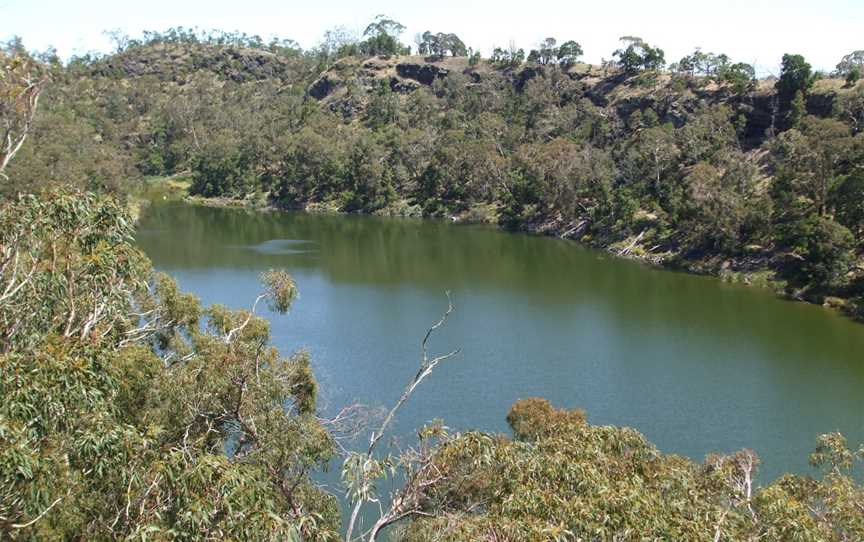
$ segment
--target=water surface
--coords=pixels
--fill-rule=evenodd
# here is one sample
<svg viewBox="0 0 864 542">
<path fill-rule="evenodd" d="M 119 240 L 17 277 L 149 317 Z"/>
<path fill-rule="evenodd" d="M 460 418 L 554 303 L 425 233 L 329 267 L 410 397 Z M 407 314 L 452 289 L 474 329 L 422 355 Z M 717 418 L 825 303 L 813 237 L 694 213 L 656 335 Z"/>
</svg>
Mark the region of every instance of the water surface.
<svg viewBox="0 0 864 542">
<path fill-rule="evenodd" d="M 409 439 L 414 429 L 437 417 L 456 430 L 507 431 L 505 416 L 510 405 L 519 398 L 544 396 L 560 407 L 584 407 L 592 423 L 624 425 L 638 429 L 663 450 L 701 460 L 708 453 L 753 448 L 763 459 L 761 480 L 768 481 L 785 471 L 809 473 L 807 458 L 819 433 L 842 430 L 853 443 L 864 442 L 864 327 L 819 307 L 783 301 L 757 289 L 723 284 L 715 279 L 657 270 L 559 240 L 504 233 L 491 228 L 371 217 L 270 214 L 169 204 L 155 204 L 144 213 L 137 240 L 159 269 L 173 274 L 183 288 L 200 296 L 204 302 L 247 308 L 259 291 L 258 275 L 269 268 L 285 268 L 294 276 L 302 293 L 288 316 L 271 315 L 274 343 L 285 353 L 301 348 L 311 351 L 325 409 L 332 411 L 349 402 L 391 405 L 417 369 L 421 336 L 446 308 L 445 290 L 451 290 L 457 312 L 430 346 L 437 353 L 460 347 L 462 355 L 441 365 L 400 414 L 394 432 Z"/>
</svg>

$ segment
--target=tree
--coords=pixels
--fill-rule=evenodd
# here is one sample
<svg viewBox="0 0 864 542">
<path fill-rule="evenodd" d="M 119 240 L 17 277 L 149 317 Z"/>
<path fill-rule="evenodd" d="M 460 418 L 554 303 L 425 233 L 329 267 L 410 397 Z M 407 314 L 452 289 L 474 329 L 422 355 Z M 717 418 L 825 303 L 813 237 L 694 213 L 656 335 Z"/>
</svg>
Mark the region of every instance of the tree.
<svg viewBox="0 0 864 542">
<path fill-rule="evenodd" d="M 708 79 L 731 84 L 737 93 L 742 93 L 747 90 L 755 79 L 755 69 L 751 65 L 743 63 L 732 63 L 727 55 L 723 54 L 706 53 L 697 48 L 692 54 L 684 57 L 677 63 L 672 65 L 674 71 L 691 77 L 700 76 Z"/>
<path fill-rule="evenodd" d="M 839 286 L 844 280 L 852 259 L 851 250 L 854 246 L 854 237 L 847 228 L 828 218 L 811 213 L 802 219 L 778 226 L 777 232 L 777 243 L 788 252 L 785 274 L 795 286 L 822 288 L 831 288 Z"/>
<path fill-rule="evenodd" d="M 752 65 L 744 63 L 737 63 L 729 65 L 724 65 L 719 68 L 717 74 L 719 80 L 731 84 L 737 93 L 741 94 L 750 89 L 756 80 L 756 74 L 755 69 Z"/>
<path fill-rule="evenodd" d="M 284 314 L 298 294 L 293 279 L 281 270 L 262 274 L 263 291 L 248 312 L 218 307 L 202 308 L 195 297 L 181 292 L 168 276 L 152 274 L 149 261 L 133 244 L 134 222 L 113 199 L 90 194 L 54 192 L 43 197 L 19 196 L 0 204 L 0 393 L 4 399 L 0 407 L 0 538 L 11 539 L 223 538 L 272 540 L 331 539 L 337 537 L 338 515 L 335 498 L 315 486 L 308 473 L 325 465 L 335 453 L 332 437 L 316 415 L 316 385 L 306 353 L 283 357 L 269 343 L 269 325 L 253 313 L 261 302 Z"/>
<path fill-rule="evenodd" d="M 689 171 L 684 180 L 688 191 L 686 203 L 687 210 L 684 221 L 688 226 L 681 229 L 685 239 L 685 246 L 694 249 L 705 249 L 713 251 L 730 252 L 739 246 L 742 228 L 745 218 L 745 209 L 743 203 L 745 195 L 730 186 L 719 169 L 705 162 L 700 162 Z"/>
<path fill-rule="evenodd" d="M 571 40 L 565 42 L 559 47 L 557 56 L 558 62 L 564 69 L 574 65 L 584 53 L 582 47 L 578 42 Z"/>
<path fill-rule="evenodd" d="M 511 43 L 508 49 L 497 47 L 494 49 L 490 58 L 490 62 L 501 67 L 510 68 L 514 68 L 520 66 L 526 59 L 524 49 L 517 49 L 515 44 Z"/>
<path fill-rule="evenodd" d="M 835 69 L 835 74 L 840 77 L 847 77 L 857 69 L 859 75 L 864 67 L 864 50 L 857 50 L 843 57 L 837 65 Z"/>
<path fill-rule="evenodd" d="M 544 65 L 555 62 L 558 56 L 557 39 L 550 37 L 543 40 L 539 45 L 537 50 L 532 50 L 529 57 L 533 56 L 535 61 Z"/>
<path fill-rule="evenodd" d="M 0 173 L 0 177 L 7 178 L 4 172 L 9 163 L 20 150 L 30 133 L 40 97 L 49 79 L 43 67 L 39 66 L 20 46 L 13 43 L 0 49 L 0 124 Z"/>
<path fill-rule="evenodd" d="M 804 98 L 816 80 L 811 67 L 801 55 L 785 54 L 783 57 L 781 73 L 780 77 L 775 85 L 778 95 L 780 111 L 787 115 L 787 126 L 794 125 L 794 118 L 788 116 L 793 108 L 793 102 L 800 97 L 801 102 Z"/>
<path fill-rule="evenodd" d="M 405 29 L 404 25 L 382 14 L 377 16 L 367 27 L 364 32 L 362 37 L 370 37 L 385 34 L 397 39 Z"/>
<path fill-rule="evenodd" d="M 864 173 L 857 171 L 841 179 L 832 190 L 831 199 L 838 221 L 855 233 L 857 239 L 861 239 L 864 232 Z"/>
<path fill-rule="evenodd" d="M 373 22 L 368 25 L 363 34 L 365 41 L 361 42 L 359 46 L 362 53 L 369 56 L 382 55 L 394 55 L 409 54 L 409 49 L 399 42 L 399 38 L 405 29 L 404 25 L 384 15 L 378 15 Z"/>
<path fill-rule="evenodd" d="M 665 67 L 665 52 L 661 49 L 652 47 L 641 38 L 632 36 L 626 36 L 619 39 L 625 47 L 615 51 L 612 56 L 616 58 L 619 65 L 626 73 L 633 74 L 643 70 L 658 70 Z"/>
<path fill-rule="evenodd" d="M 357 47 L 358 39 L 355 32 L 346 27 L 335 27 L 325 31 L 322 41 L 318 49 L 324 60 L 327 66 L 334 59 L 357 54 Z"/>
<path fill-rule="evenodd" d="M 382 459 L 377 459 L 375 455 L 377 446 L 388 430 L 396 414 L 411 397 L 420 384 L 429 376 L 440 363 L 459 355 L 458 349 L 445 354 L 429 358 L 428 343 L 433 334 L 444 325 L 454 310 L 449 292 L 447 292 L 448 308 L 439 321 L 430 327 L 421 342 L 422 357 L 417 373 L 408 384 L 394 406 L 388 411 L 379 428 L 371 433 L 366 453 L 350 452 L 343 463 L 342 477 L 348 487 L 348 495 L 352 505 L 352 511 L 346 531 L 345 541 L 350 542 L 362 507 L 371 502 L 378 502 L 376 482 L 386 477 L 388 470 L 394 473 L 401 468 L 405 473 L 403 485 L 389 497 L 389 508 L 383 509 L 368 534 L 368 542 L 374 542 L 380 532 L 392 525 L 422 512 L 425 486 L 422 482 L 431 466 L 431 450 L 426 444 L 430 436 L 441 433 L 441 428 L 425 428 L 420 432 L 421 446 L 418 450 L 409 450 L 396 457 L 389 454 Z"/>
<path fill-rule="evenodd" d="M 674 185 L 675 175 L 679 166 L 678 162 L 681 152 L 676 140 L 676 135 L 671 125 L 666 124 L 638 131 L 628 140 L 621 166 L 624 177 L 629 185 L 644 194 L 649 194 L 660 200 L 668 197 Z"/>
<path fill-rule="evenodd" d="M 830 195 L 832 188 L 846 171 L 849 153 L 852 143 L 851 133 L 848 126 L 834 119 L 822 119 L 806 116 L 800 123 L 800 129 L 789 130 L 780 135 L 773 145 L 774 156 L 777 166 L 777 171 L 772 189 L 778 212 L 785 217 L 801 216 L 813 212 L 820 216 L 830 215 Z"/>
<path fill-rule="evenodd" d="M 467 56 L 468 50 L 464 43 L 457 35 L 441 33 L 434 34 L 428 31 L 417 37 L 418 51 L 420 54 L 427 55 L 434 59 L 440 59 L 449 54 L 454 57 L 459 56 Z"/>
<path fill-rule="evenodd" d="M 598 209 L 605 204 L 617 171 L 611 157 L 605 152 L 588 145 L 580 145 L 566 139 L 560 138 L 547 142 L 521 145 L 514 156 L 513 168 L 518 172 L 518 178 L 527 185 L 528 190 L 537 200 L 521 203 L 536 203 L 545 216 L 555 216 L 583 231 L 595 220 Z"/>
<path fill-rule="evenodd" d="M 854 133 L 860 133 L 864 128 L 864 86 L 860 86 L 837 96 L 835 108 L 835 112 L 839 118 L 850 124 Z"/>
<path fill-rule="evenodd" d="M 558 410 L 542 399 L 525 399 L 514 404 L 506 418 L 513 436 L 469 432 L 453 435 L 441 435 L 428 460 L 429 467 L 417 471 L 423 507 L 405 527 L 404 538 L 409 542 L 428 540 L 454 541 L 495 539 L 504 536 L 509 540 L 627 540 L 633 537 L 676 540 L 825 540 L 836 542 L 864 537 L 858 504 L 864 499 L 864 490 L 849 471 L 853 464 L 862 462 L 862 452 L 853 453 L 840 435 L 821 436 L 812 463 L 831 470 L 824 479 L 788 475 L 769 485 L 757 487 L 756 480 L 760 460 L 752 450 L 742 450 L 729 455 L 709 455 L 702 464 L 661 452 L 634 429 L 589 425 L 582 410 Z"/>
<path fill-rule="evenodd" d="M 789 127 L 797 127 L 806 114 L 806 103 L 803 92 L 799 89 L 795 94 L 789 106 L 789 110 L 787 116 L 787 123 Z"/>
<path fill-rule="evenodd" d="M 465 132 L 458 130 L 449 130 L 444 134 L 443 142 L 438 145 L 433 154 L 428 165 L 420 177 L 417 197 L 424 204 L 427 214 L 438 216 L 446 212 L 456 212 L 465 210 L 474 203 L 487 203 L 491 201 L 504 173 L 506 162 L 499 152 L 494 140 L 487 138 L 471 138 Z"/>
<path fill-rule="evenodd" d="M 860 66 L 856 66 L 851 68 L 846 76 L 845 81 L 847 87 L 854 87 L 861 78 L 862 74 L 862 69 Z"/>
<path fill-rule="evenodd" d="M 677 70 L 691 76 L 698 76 L 711 77 L 715 76 L 722 67 L 729 64 L 729 58 L 725 55 L 716 55 L 710 52 L 706 53 L 698 48 L 692 54 L 684 57 L 677 63 Z"/>
</svg>

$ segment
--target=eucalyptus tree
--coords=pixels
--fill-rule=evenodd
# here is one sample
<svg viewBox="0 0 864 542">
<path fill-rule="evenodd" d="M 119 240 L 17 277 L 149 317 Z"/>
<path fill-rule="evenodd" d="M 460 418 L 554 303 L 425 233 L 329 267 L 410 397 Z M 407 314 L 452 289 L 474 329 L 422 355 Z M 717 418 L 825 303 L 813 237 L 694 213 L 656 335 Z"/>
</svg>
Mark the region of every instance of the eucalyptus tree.
<svg viewBox="0 0 864 542">
<path fill-rule="evenodd" d="M 316 384 L 305 352 L 285 357 L 269 344 L 269 324 L 254 312 L 262 301 L 278 312 L 286 312 L 298 293 L 292 278 L 282 271 L 264 273 L 264 289 L 249 311 L 235 311 L 219 306 L 203 308 L 193 296 L 180 292 L 170 277 L 153 274 L 148 259 L 133 245 L 134 224 L 121 205 L 109 198 L 81 193 L 56 193 L 44 197 L 20 196 L 0 205 L 0 394 L 5 399 L 0 407 L 0 538 L 13 540 L 146 538 L 299 540 L 336 538 L 338 514 L 335 498 L 318 488 L 308 475 L 334 457 L 333 437 L 316 413 Z"/>
<path fill-rule="evenodd" d="M 633 74 L 645 70 L 658 70 L 665 67 L 665 54 L 662 49 L 651 46 L 640 37 L 630 36 L 625 36 L 619 39 L 622 43 L 622 48 L 615 51 L 613 55 L 620 67 L 627 73 Z"/>
<path fill-rule="evenodd" d="M 575 64 L 584 53 L 584 52 L 581 46 L 577 41 L 569 40 L 560 45 L 557 54 L 557 62 L 563 67 L 569 67 Z"/>
<path fill-rule="evenodd" d="M 864 70 L 864 50 L 857 50 L 844 56 L 835 68 L 835 74 L 844 78 L 857 71 L 860 77 L 861 70 Z"/>
<path fill-rule="evenodd" d="M 44 68 L 25 51 L 19 42 L 11 42 L 0 48 L 0 124 L 0 177 L 7 178 L 4 171 L 14 157 L 20 150 L 30 133 L 41 95 L 48 81 L 48 76 Z"/>
<path fill-rule="evenodd" d="M 788 475 L 768 486 L 757 487 L 756 478 L 760 460 L 751 449 L 727 455 L 709 455 L 701 465 L 682 457 L 662 453 L 634 429 L 589 425 L 582 410 L 557 410 L 543 399 L 527 399 L 515 403 L 506 418 L 514 437 L 474 432 L 452 435 L 440 432 L 432 433 L 439 442 L 415 473 L 423 507 L 403 529 L 403 538 L 408 541 L 515 540 L 626 540 L 647 538 L 661 540 L 822 540 L 836 542 L 861 539 L 864 534 L 864 491 L 849 470 L 864 459 L 864 449 L 853 450 L 840 434 L 820 436 L 811 463 L 827 472 L 822 479 Z"/>
<path fill-rule="evenodd" d="M 360 42 L 359 46 L 360 50 L 363 54 L 371 56 L 378 55 L 394 55 L 407 54 L 410 50 L 402 44 L 399 39 L 405 28 L 401 23 L 384 15 L 378 15 L 366 28 L 363 34 L 364 41 Z"/>
<path fill-rule="evenodd" d="M 803 116 L 802 105 L 804 99 L 815 82 L 815 76 L 810 65 L 801 54 L 783 54 L 781 74 L 775 86 L 777 93 L 781 113 L 787 115 L 786 123 L 787 127 L 792 125 Z"/>
<path fill-rule="evenodd" d="M 434 59 L 440 59 L 449 54 L 454 57 L 468 55 L 468 49 L 464 43 L 456 34 L 450 33 L 432 33 L 430 30 L 417 37 L 418 53 Z"/>
</svg>

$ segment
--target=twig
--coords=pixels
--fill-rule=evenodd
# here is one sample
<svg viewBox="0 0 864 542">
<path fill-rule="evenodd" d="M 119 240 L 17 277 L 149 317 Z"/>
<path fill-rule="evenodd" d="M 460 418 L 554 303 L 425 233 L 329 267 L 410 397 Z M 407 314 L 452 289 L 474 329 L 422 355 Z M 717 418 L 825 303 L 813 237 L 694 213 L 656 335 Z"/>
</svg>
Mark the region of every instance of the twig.
<svg viewBox="0 0 864 542">
<path fill-rule="evenodd" d="M 422 358 L 419 370 L 405 389 L 397 402 L 388 413 L 378 430 L 373 432 L 370 438 L 370 443 L 365 456 L 364 465 L 372 462 L 373 453 L 380 440 L 389 427 L 398 410 L 405 404 L 419 385 L 434 369 L 440 362 L 455 356 L 460 352 L 459 348 L 447 354 L 429 359 L 428 354 L 428 342 L 433 333 L 445 324 L 448 318 L 454 310 L 449 290 L 446 292 L 448 308 L 439 321 L 429 328 L 421 342 Z M 402 517 L 403 511 L 399 511 L 399 505 L 393 504 L 386 514 L 382 514 L 370 532 L 370 542 L 374 541 L 376 534 L 383 528 L 392 523 L 394 516 Z M 359 498 L 354 505 L 347 529 L 345 538 L 346 542 L 351 542 L 357 518 L 364 502 L 371 499 Z M 363 479 L 362 484 L 370 483 L 368 479 Z M 364 470 L 363 477 L 367 476 Z"/>
<path fill-rule="evenodd" d="M 56 505 L 65 497 L 63 496 L 58 498 L 34 519 L 24 524 L 12 524 L 12 527 L 16 529 L 21 529 L 26 528 L 31 526 L 37 522 L 43 517 Z"/>
</svg>

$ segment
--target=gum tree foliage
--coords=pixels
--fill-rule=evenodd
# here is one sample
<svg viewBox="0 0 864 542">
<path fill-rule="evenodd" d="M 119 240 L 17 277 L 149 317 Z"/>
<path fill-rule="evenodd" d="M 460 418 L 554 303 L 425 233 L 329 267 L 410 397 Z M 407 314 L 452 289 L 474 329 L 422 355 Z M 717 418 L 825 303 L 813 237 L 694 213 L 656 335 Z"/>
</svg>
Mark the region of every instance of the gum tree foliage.
<svg viewBox="0 0 864 542">
<path fill-rule="evenodd" d="M 384 15 L 378 15 L 373 22 L 368 25 L 363 34 L 364 41 L 359 42 L 359 49 L 361 53 L 368 56 L 385 55 L 395 55 L 410 54 L 410 49 L 399 42 L 399 38 L 405 29 L 404 25 Z"/>
<path fill-rule="evenodd" d="M 851 69 L 845 78 L 847 88 L 855 86 L 862 76 L 862 68 L 857 66 Z"/>
<path fill-rule="evenodd" d="M 426 55 L 434 59 L 441 59 L 448 55 L 455 57 L 468 55 L 468 49 L 464 43 L 456 34 L 439 32 L 434 34 L 430 31 L 426 31 L 418 38 L 418 53 L 422 55 Z"/>
<path fill-rule="evenodd" d="M 844 177 L 836 183 L 832 190 L 831 198 L 836 217 L 839 222 L 855 233 L 856 239 L 860 239 L 864 230 L 864 172 L 857 171 Z"/>
<path fill-rule="evenodd" d="M 861 231 L 854 200 L 846 201 L 843 195 L 854 197 L 857 193 L 856 182 L 860 151 L 858 138 L 853 138 L 848 125 L 836 120 L 805 117 L 797 127 L 782 133 L 772 145 L 777 163 L 777 174 L 771 188 L 771 195 L 774 202 L 774 237 L 779 247 L 785 251 L 787 264 L 783 270 L 794 286 L 824 288 L 830 286 L 840 287 L 845 285 L 849 267 L 854 258 L 853 249 L 857 241 L 850 231 Z"/>
<path fill-rule="evenodd" d="M 354 55 L 359 53 L 358 47 L 359 39 L 354 31 L 344 26 L 338 26 L 325 31 L 323 38 L 317 49 L 317 53 L 321 58 L 321 71 L 329 67 L 336 60 L 343 57 Z"/>
<path fill-rule="evenodd" d="M 860 78 L 861 71 L 864 70 L 864 50 L 857 50 L 843 57 L 837 65 L 835 69 L 835 74 L 840 77 L 846 78 L 857 70 Z"/>
<path fill-rule="evenodd" d="M 333 539 L 339 521 L 335 499 L 312 484 L 308 472 L 325 464 L 333 455 L 333 440 L 315 415 L 316 384 L 304 352 L 283 358 L 269 343 L 269 325 L 250 311 L 233 311 L 221 306 L 203 307 L 165 275 L 153 275 L 147 258 L 132 245 L 133 224 L 120 206 L 108 198 L 80 193 L 50 193 L 44 197 L 20 196 L 0 206 L 0 369 L 0 538 L 14 540 L 79 539 Z M 288 311 L 297 287 L 285 272 L 273 271 L 263 275 L 264 291 L 255 304 L 266 300 L 275 311 Z"/>
<path fill-rule="evenodd" d="M 550 37 L 542 41 L 539 45 L 537 49 L 531 50 L 527 58 L 529 62 L 535 62 L 543 65 L 547 65 L 556 63 L 565 68 L 573 66 L 584 53 L 580 44 L 572 40 L 564 42 L 559 47 L 556 39 Z"/>
<path fill-rule="evenodd" d="M 545 65 L 555 62 L 558 52 L 557 41 L 555 38 L 549 37 L 540 42 L 537 49 L 531 50 L 527 58 L 529 62 L 534 62 Z"/>
<path fill-rule="evenodd" d="M 793 111 L 796 99 L 801 103 L 815 82 L 815 76 L 810 65 L 801 54 L 784 54 L 782 61 L 781 75 L 775 85 L 778 95 L 778 100 L 781 112 L 788 114 Z M 798 105 L 798 111 L 793 112 L 800 118 L 803 112 Z M 792 126 L 795 122 L 787 122 Z"/>
<path fill-rule="evenodd" d="M 504 68 L 514 68 L 520 66 L 526 59 L 525 51 L 521 48 L 517 49 L 514 43 L 512 44 L 506 49 L 499 47 L 495 47 L 490 58 L 490 62 L 494 65 Z"/>
<path fill-rule="evenodd" d="M 684 74 L 691 77 L 700 77 L 722 83 L 729 83 L 739 94 L 749 90 L 755 80 L 755 70 L 752 65 L 744 63 L 732 63 L 729 57 L 724 54 L 716 54 L 709 52 L 704 52 L 697 48 L 692 54 L 684 57 L 678 62 L 670 67 L 672 71 Z"/>
<path fill-rule="evenodd" d="M 13 41 L 0 48 L 0 180 L 8 178 L 4 173 L 11 160 L 21 149 L 31 130 L 41 94 L 48 80 L 45 68 L 28 54 L 19 41 Z"/>
<path fill-rule="evenodd" d="M 854 133 L 858 134 L 864 131 L 864 85 L 860 85 L 855 88 L 840 94 L 837 98 L 835 105 L 835 113 L 838 118 L 850 125 Z"/>
<path fill-rule="evenodd" d="M 777 239 L 780 246 L 788 251 L 787 256 L 788 263 L 783 274 L 791 281 L 793 286 L 803 286 L 814 285 L 823 287 L 840 286 L 844 284 L 847 271 L 852 260 L 853 236 L 849 230 L 841 224 L 816 214 L 808 214 L 799 219 L 781 224 L 777 227 Z"/>
<path fill-rule="evenodd" d="M 569 40 L 561 44 L 561 45 L 558 49 L 557 59 L 559 64 L 563 67 L 569 67 L 576 63 L 584 53 L 583 49 L 579 43 L 573 40 Z"/>
<path fill-rule="evenodd" d="M 428 485 L 423 495 L 423 508 L 402 531 L 408 541 L 435 540 L 447 541 L 504 539 L 513 541 L 546 540 L 803 540 L 848 541 L 864 537 L 864 491 L 849 471 L 864 458 L 864 449 L 853 451 L 839 434 L 821 436 L 811 462 L 829 473 L 821 479 L 788 475 L 768 486 L 757 488 L 754 482 L 760 459 L 748 449 L 727 456 L 709 455 L 701 465 L 679 456 L 663 454 L 634 429 L 589 425 L 583 412 L 556 410 L 541 398 L 516 402 L 507 417 L 514 438 L 473 432 L 456 435 L 436 434 L 439 441 L 427 462 L 434 467 L 416 471 Z"/>
<path fill-rule="evenodd" d="M 621 38 L 622 48 L 615 51 L 613 55 L 621 69 L 627 73 L 632 74 L 647 70 L 659 70 L 665 67 L 665 54 L 662 49 L 651 46 L 641 38 L 633 36 L 626 36 Z"/>
<path fill-rule="evenodd" d="M 851 131 L 846 124 L 834 119 L 822 119 L 814 117 L 805 117 L 799 127 L 782 133 L 773 144 L 777 170 L 777 181 L 773 186 L 776 198 L 786 203 L 783 208 L 787 214 L 815 212 L 821 216 L 829 215 L 831 210 L 829 197 L 832 189 L 838 182 L 841 176 L 856 168 L 849 159 L 854 156 L 854 147 L 859 142 L 851 137 Z"/>
</svg>

